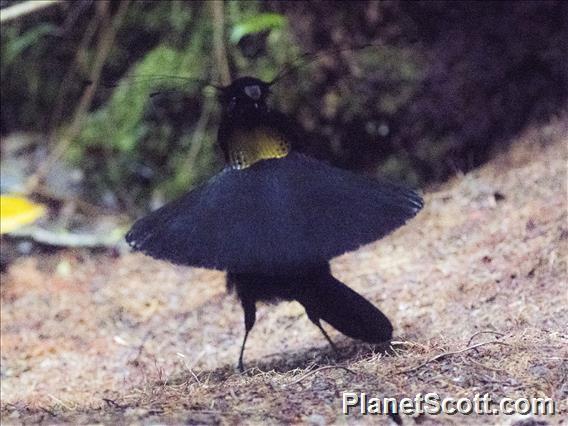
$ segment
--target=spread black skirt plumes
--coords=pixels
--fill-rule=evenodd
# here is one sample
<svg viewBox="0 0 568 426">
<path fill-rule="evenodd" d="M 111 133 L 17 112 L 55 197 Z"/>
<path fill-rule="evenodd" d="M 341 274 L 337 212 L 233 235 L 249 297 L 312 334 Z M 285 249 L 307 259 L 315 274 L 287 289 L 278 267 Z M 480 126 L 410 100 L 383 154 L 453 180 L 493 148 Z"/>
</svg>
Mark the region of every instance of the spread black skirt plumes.
<svg viewBox="0 0 568 426">
<path fill-rule="evenodd" d="M 381 238 L 402 225 L 419 211 L 423 205 L 421 197 L 413 191 L 400 186 L 351 173 L 292 151 L 287 157 L 261 161 L 243 170 L 226 168 L 203 185 L 136 222 L 125 238 L 133 248 L 153 257 L 183 265 L 225 270 L 238 273 L 270 273 L 274 271 L 292 271 L 320 264 L 336 256 Z"/>
</svg>

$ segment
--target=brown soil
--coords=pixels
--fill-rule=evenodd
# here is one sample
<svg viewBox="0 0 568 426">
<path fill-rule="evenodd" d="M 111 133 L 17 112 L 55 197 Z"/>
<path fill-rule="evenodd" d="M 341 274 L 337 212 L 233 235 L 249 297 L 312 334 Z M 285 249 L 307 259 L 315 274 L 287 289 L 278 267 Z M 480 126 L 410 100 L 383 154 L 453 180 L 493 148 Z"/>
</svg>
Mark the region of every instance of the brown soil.
<svg viewBox="0 0 568 426">
<path fill-rule="evenodd" d="M 230 423 L 352 423 L 377 420 L 386 424 L 392 420 L 384 416 L 364 418 L 353 412 L 348 418 L 341 413 L 342 391 L 365 391 L 369 396 L 414 397 L 417 393 L 437 392 L 443 397 L 472 397 L 477 393 L 489 393 L 493 399 L 546 396 L 556 400 L 561 413 L 543 420 L 557 425 L 567 418 L 568 305 L 567 270 L 568 243 L 567 200 L 568 121 L 565 117 L 525 133 L 512 148 L 481 169 L 453 180 L 440 190 L 426 194 L 426 207 L 415 220 L 384 240 L 337 259 L 332 264 L 336 276 L 377 304 L 395 324 L 395 341 L 387 352 L 328 331 L 342 350 L 336 357 L 297 303 L 261 307 L 244 355 L 248 371 L 240 375 L 235 369 L 243 328 L 242 312 L 233 295 L 226 295 L 222 273 L 177 267 L 132 253 L 115 258 L 68 251 L 53 256 L 21 258 L 1 278 L 1 405 L 2 423 Z M 402 416 L 402 423 L 512 424 L 519 416 Z"/>
</svg>

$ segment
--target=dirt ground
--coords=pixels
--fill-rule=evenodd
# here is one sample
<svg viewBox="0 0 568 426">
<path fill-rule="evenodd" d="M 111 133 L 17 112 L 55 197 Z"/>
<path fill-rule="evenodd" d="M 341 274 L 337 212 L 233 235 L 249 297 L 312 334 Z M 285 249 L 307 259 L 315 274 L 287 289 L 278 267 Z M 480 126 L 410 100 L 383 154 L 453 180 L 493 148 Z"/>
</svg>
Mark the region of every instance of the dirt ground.
<svg viewBox="0 0 568 426">
<path fill-rule="evenodd" d="M 341 350 L 336 356 L 296 302 L 261 307 L 245 353 L 246 372 L 240 375 L 235 368 L 243 332 L 242 311 L 234 296 L 225 293 L 223 273 L 176 267 L 135 254 L 116 257 L 68 251 L 47 257 L 19 258 L 1 278 L 1 424 L 40 423 L 166 424 L 191 423 L 327 423 L 394 422 L 387 416 L 363 417 L 355 410 L 347 417 L 340 412 L 343 391 L 362 391 L 374 397 L 413 397 L 418 393 L 436 392 L 442 397 L 472 397 L 477 393 L 489 393 L 495 402 L 504 397 L 552 397 L 557 403 L 558 415 L 546 417 L 459 415 L 406 417 L 396 419 L 404 424 L 565 424 L 568 420 L 568 307 L 567 266 L 568 244 L 567 199 L 568 121 L 565 116 L 546 125 L 526 131 L 510 151 L 496 156 L 490 164 L 425 195 L 426 206 L 414 221 L 383 240 L 336 259 L 331 265 L 336 276 L 379 306 L 393 322 L 396 334 L 391 348 L 386 350 L 351 340 L 327 328 Z"/>
</svg>

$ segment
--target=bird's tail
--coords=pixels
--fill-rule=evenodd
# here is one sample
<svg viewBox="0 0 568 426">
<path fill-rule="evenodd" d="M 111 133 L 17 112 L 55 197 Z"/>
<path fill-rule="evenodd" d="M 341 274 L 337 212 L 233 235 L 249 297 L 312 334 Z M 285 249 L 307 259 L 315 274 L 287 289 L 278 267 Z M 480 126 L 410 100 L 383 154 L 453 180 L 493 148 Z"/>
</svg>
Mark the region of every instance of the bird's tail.
<svg viewBox="0 0 568 426">
<path fill-rule="evenodd" d="M 298 300 L 306 309 L 308 315 L 312 321 L 322 319 L 345 335 L 371 343 L 385 342 L 391 339 L 393 328 L 391 322 L 383 313 L 367 300 L 332 276 L 328 268 L 320 272 L 304 294 Z"/>
</svg>

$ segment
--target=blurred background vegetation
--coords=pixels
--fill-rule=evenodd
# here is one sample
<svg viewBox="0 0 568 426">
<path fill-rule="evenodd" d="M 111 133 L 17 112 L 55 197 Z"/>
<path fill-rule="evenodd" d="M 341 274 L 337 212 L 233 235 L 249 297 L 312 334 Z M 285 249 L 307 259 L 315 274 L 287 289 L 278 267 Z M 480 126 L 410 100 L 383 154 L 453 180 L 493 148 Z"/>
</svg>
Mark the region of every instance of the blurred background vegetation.
<svg viewBox="0 0 568 426">
<path fill-rule="evenodd" d="M 51 228 L 107 233 L 103 218 L 124 215 L 136 217 L 198 184 L 222 167 L 215 144 L 219 112 L 211 83 L 221 84 L 236 76 L 253 75 L 269 81 L 292 64 L 300 65 L 275 87 L 272 104 L 292 116 L 305 131 L 305 143 L 311 153 L 342 167 L 399 180 L 415 186 L 435 185 L 453 175 L 477 167 L 507 145 L 514 135 L 531 123 L 549 118 L 566 106 L 568 86 L 568 1 L 426 2 L 386 1 L 327 2 L 271 1 L 81 1 L 58 2 L 1 22 L 1 82 L 2 192 L 21 192 L 49 206 Z M 22 2 L 1 0 L 2 12 Z"/>
</svg>

